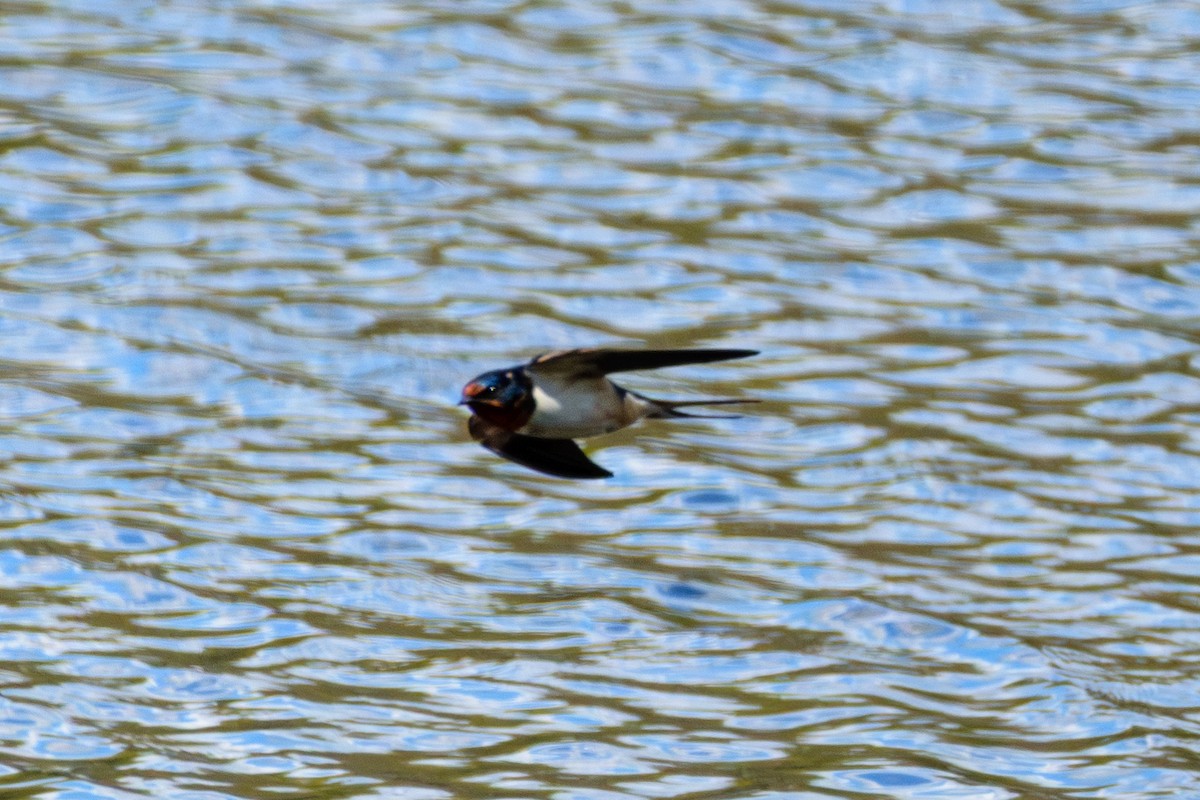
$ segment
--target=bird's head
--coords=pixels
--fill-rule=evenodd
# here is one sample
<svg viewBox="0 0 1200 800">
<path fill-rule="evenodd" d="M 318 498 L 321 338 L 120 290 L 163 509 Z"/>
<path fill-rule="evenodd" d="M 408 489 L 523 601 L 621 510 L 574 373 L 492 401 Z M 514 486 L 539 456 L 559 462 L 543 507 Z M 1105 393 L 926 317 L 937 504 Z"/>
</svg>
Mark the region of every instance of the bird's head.
<svg viewBox="0 0 1200 800">
<path fill-rule="evenodd" d="M 488 422 L 510 431 L 516 431 L 526 424 L 533 412 L 535 405 L 532 392 L 532 381 L 519 368 L 483 373 L 472 380 L 463 389 L 459 404 L 468 406 L 475 414 Z"/>
</svg>

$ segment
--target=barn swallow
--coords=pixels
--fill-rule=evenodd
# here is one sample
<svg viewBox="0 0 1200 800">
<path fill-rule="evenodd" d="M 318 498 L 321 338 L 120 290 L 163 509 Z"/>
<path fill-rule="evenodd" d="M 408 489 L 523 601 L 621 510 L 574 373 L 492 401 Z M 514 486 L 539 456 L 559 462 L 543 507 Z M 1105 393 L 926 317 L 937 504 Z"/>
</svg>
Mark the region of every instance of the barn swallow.
<svg viewBox="0 0 1200 800">
<path fill-rule="evenodd" d="M 553 351 L 536 356 L 529 363 L 480 374 L 464 387 L 459 405 L 467 405 L 473 413 L 467 425 L 471 436 L 488 450 L 533 470 L 562 478 L 589 479 L 612 477 L 612 473 L 591 461 L 573 440 L 620 430 L 644 418 L 731 418 L 724 415 L 698 415 L 678 410 L 683 407 L 758 402 L 754 400 L 720 399 L 669 401 L 651 399 L 617 385 L 606 377 L 610 373 L 734 359 L 756 355 L 758 351 L 737 349 L 624 350 L 597 348 Z"/>
</svg>

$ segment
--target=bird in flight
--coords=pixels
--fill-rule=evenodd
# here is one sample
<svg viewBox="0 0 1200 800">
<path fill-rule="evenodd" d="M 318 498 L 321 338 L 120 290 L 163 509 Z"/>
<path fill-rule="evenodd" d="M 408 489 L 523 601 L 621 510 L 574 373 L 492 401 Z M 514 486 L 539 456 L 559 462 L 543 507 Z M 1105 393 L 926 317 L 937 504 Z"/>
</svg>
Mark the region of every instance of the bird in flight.
<svg viewBox="0 0 1200 800">
<path fill-rule="evenodd" d="M 680 401 L 655 400 L 622 387 L 606 378 L 611 373 L 735 359 L 756 355 L 758 351 L 741 349 L 630 350 L 598 348 L 551 351 L 537 356 L 525 364 L 487 372 L 476 377 L 463 388 L 460 402 L 473 412 L 467 426 L 472 437 L 488 450 L 521 465 L 552 476 L 576 479 L 612 478 L 612 473 L 591 461 L 573 440 L 617 431 L 644 418 L 731 418 L 725 415 L 692 414 L 679 410 L 683 407 L 758 402 L 754 400 L 718 399 Z"/>
</svg>

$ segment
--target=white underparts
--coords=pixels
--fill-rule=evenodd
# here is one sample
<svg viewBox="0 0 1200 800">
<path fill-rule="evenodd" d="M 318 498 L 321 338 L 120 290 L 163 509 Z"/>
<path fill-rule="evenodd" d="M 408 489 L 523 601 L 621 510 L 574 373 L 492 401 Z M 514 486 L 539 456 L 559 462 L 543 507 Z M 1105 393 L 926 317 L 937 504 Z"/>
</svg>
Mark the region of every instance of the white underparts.
<svg viewBox="0 0 1200 800">
<path fill-rule="evenodd" d="M 614 431 L 623 428 L 652 413 L 656 406 L 630 393 L 624 393 L 605 377 L 574 380 L 564 380 L 552 375 L 536 375 L 533 396 L 536 406 L 532 418 L 519 432 L 526 435 L 548 438 L 584 438 Z"/>
</svg>

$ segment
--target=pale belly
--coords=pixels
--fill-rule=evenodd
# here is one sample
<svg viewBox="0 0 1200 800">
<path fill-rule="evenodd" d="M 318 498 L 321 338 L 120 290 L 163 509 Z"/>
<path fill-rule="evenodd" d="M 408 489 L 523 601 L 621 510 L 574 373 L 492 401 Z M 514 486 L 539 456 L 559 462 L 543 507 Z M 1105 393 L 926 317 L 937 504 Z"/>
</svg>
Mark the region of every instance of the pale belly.
<svg viewBox="0 0 1200 800">
<path fill-rule="evenodd" d="M 532 418 L 519 432 L 526 435 L 545 438 L 584 438 L 614 431 L 631 424 L 646 414 L 645 403 L 632 395 L 622 395 L 611 382 L 604 378 L 569 382 L 560 382 L 539 377 L 533 391 L 536 407 Z"/>
</svg>

